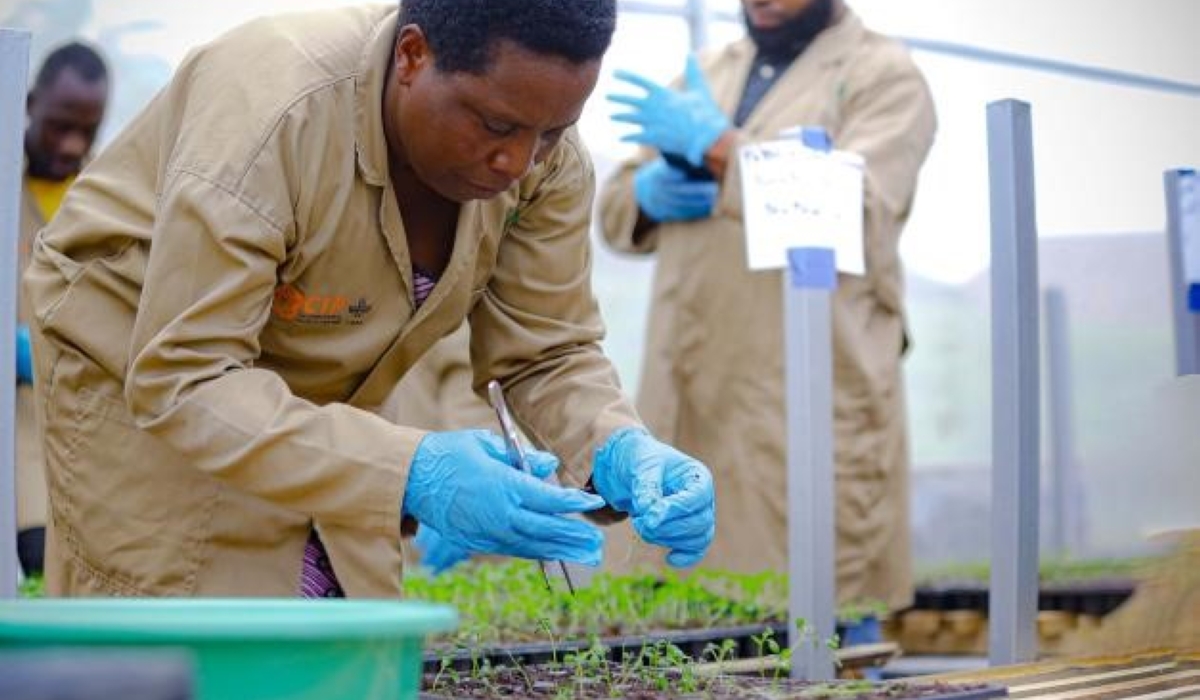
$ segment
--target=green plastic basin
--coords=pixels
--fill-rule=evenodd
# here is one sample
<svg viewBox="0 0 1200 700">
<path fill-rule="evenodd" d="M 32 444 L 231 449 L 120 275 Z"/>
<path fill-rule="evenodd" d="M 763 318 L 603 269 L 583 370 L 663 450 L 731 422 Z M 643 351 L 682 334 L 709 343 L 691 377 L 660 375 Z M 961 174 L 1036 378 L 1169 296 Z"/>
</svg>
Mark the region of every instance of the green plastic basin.
<svg viewBox="0 0 1200 700">
<path fill-rule="evenodd" d="M 115 649 L 182 648 L 190 653 L 194 666 L 196 700 L 398 700 L 418 697 L 424 636 L 456 627 L 458 615 L 453 607 L 413 602 L 282 599 L 123 599 L 57 599 L 0 601 L 0 650 L 55 647 Z"/>
</svg>

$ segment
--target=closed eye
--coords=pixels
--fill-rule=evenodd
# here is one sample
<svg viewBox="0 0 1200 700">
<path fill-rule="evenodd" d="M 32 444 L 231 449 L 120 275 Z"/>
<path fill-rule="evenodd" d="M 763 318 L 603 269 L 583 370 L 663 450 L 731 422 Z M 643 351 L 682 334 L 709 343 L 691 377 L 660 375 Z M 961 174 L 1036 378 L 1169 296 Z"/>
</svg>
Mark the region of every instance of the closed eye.
<svg viewBox="0 0 1200 700">
<path fill-rule="evenodd" d="M 485 130 L 491 134 L 498 137 L 505 137 L 510 135 L 515 131 L 517 127 L 509 123 L 493 119 L 484 118 L 480 119 Z"/>
</svg>

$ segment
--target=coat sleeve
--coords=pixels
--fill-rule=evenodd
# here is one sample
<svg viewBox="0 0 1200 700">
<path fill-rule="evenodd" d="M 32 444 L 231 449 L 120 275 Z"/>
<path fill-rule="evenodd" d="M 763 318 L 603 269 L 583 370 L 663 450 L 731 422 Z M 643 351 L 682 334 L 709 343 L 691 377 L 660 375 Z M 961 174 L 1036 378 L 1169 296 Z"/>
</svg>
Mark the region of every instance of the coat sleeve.
<svg viewBox="0 0 1200 700">
<path fill-rule="evenodd" d="M 565 481 L 579 486 L 590 477 L 593 451 L 618 427 L 641 424 L 621 387 L 615 369 L 599 347 L 605 331 L 591 287 L 590 207 L 595 187 L 592 165 L 577 140 L 569 137 L 557 150 L 557 156 L 543 164 L 548 173 L 524 200 L 516 221 L 501 238 L 495 270 L 471 317 L 471 348 L 477 392 L 491 376 L 502 380 L 515 417 L 532 440 L 561 457 Z"/>
<path fill-rule="evenodd" d="M 658 242 L 658 225 L 653 226 L 643 232 L 640 238 L 635 241 L 634 232 L 639 216 L 639 209 L 633 189 L 633 177 L 637 168 L 646 160 L 643 156 L 621 162 L 604 183 L 599 200 L 598 211 L 601 234 L 605 243 L 615 250 L 626 253 L 649 254 L 656 251 Z"/>
<path fill-rule="evenodd" d="M 294 395 L 280 374 L 254 366 L 260 353 L 259 334 L 270 314 L 277 269 L 284 259 L 290 232 L 281 229 L 240 197 L 191 172 L 178 172 L 168 181 L 160 201 L 138 314 L 134 327 L 125 389 L 127 402 L 139 426 L 162 438 L 203 470 L 238 489 L 330 523 L 399 539 L 400 507 L 410 459 L 423 432 L 398 427 L 363 410 L 337 403 L 320 406 Z"/>
<path fill-rule="evenodd" d="M 889 41 L 882 49 L 869 54 L 871 58 L 856 65 L 844 83 L 838 123 L 832 135 L 835 148 L 860 154 L 865 160 L 864 185 L 864 251 L 869 275 L 878 282 L 900 280 L 898 251 L 900 232 L 909 215 L 916 189 L 919 171 L 931 147 L 936 127 L 936 120 L 932 98 L 924 79 L 902 46 Z M 882 302 L 895 312 L 900 311 L 902 290 L 889 284 L 878 290 Z"/>
</svg>

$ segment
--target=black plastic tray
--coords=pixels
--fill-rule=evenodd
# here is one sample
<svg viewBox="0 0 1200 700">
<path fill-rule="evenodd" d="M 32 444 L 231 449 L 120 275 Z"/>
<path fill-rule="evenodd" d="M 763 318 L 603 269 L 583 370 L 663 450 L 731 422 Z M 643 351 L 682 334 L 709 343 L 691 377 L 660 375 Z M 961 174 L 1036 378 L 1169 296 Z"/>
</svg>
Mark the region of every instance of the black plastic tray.
<svg viewBox="0 0 1200 700">
<path fill-rule="evenodd" d="M 1099 616 L 1104 616 L 1119 606 L 1133 594 L 1135 581 L 1122 579 L 1107 579 L 1084 583 L 1062 584 L 1042 584 L 1039 590 L 1038 610 L 1069 612 Z M 989 589 L 985 583 L 947 581 L 939 584 L 919 586 L 916 590 L 913 609 L 948 611 L 953 610 L 975 610 L 986 613 L 988 609 Z"/>
<path fill-rule="evenodd" d="M 1007 689 L 1001 686 L 986 684 L 946 684 L 945 688 L 933 694 L 908 696 L 914 700 L 989 700 L 1008 697 Z M 792 681 L 783 678 L 777 681 L 756 681 L 756 678 L 730 678 L 736 684 L 747 691 L 752 691 L 756 683 L 771 683 L 773 689 L 770 696 L 784 699 L 793 698 L 801 698 L 805 685 L 787 688 Z M 686 700 L 705 698 L 720 698 L 724 695 L 719 691 L 711 695 L 706 692 L 681 694 L 673 694 L 670 689 L 661 692 L 663 699 Z M 419 696 L 419 700 L 449 700 L 452 696 L 422 692 Z M 917 682 L 903 681 L 890 681 L 870 684 L 877 687 L 902 685 L 921 685 Z M 861 684 L 863 681 L 832 681 L 829 685 L 850 684 Z M 852 700 L 856 695 L 836 696 L 843 700 Z M 783 694 L 780 690 L 787 692 L 794 692 L 794 694 Z M 735 697 L 744 697 L 740 693 Z M 505 696 L 515 698 L 520 696 Z"/>
<path fill-rule="evenodd" d="M 760 656 L 759 645 L 753 640 L 770 627 L 773 639 L 782 645 L 786 643 L 787 625 L 783 623 L 764 624 L 694 630 L 661 631 L 638 635 L 599 638 L 600 643 L 608 649 L 607 659 L 618 662 L 639 656 L 644 647 L 667 642 L 677 647 L 691 659 L 702 660 L 708 644 L 720 645 L 726 640 L 734 641 L 731 658 L 752 658 Z M 449 668 L 459 671 L 466 671 L 485 662 L 490 665 L 539 664 L 563 659 L 566 655 L 589 648 L 592 643 L 587 640 L 575 639 L 554 644 L 546 643 L 518 643 L 447 651 L 427 650 L 423 659 L 424 672 L 435 673 L 441 668 L 443 659 L 450 660 Z"/>
</svg>

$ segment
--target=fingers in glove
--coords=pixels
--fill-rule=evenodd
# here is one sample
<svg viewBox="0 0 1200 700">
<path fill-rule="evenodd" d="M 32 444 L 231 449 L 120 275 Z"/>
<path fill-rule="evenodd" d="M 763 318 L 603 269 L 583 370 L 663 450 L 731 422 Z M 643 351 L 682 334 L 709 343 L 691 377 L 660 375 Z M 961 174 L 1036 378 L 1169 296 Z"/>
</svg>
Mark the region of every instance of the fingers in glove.
<svg viewBox="0 0 1200 700">
<path fill-rule="evenodd" d="M 524 474 L 515 474 L 519 478 L 513 486 L 512 491 L 523 508 L 540 513 L 553 514 L 581 513 L 598 509 L 604 505 L 604 499 L 597 495 L 586 493 L 578 489 L 566 488 L 543 482 Z"/>
<path fill-rule="evenodd" d="M 680 476 L 669 479 L 663 490 L 667 494 L 644 511 L 649 527 L 655 527 L 661 523 L 684 514 L 702 512 L 712 509 L 714 501 L 713 481 L 710 474 L 704 468 L 688 469 Z"/>
<path fill-rule="evenodd" d="M 708 84 L 695 54 L 689 54 L 685 68 L 685 87 L 689 90 L 699 91 L 707 95 L 711 94 Z"/>
<path fill-rule="evenodd" d="M 700 562 L 706 554 L 706 550 L 697 552 L 693 551 L 679 551 L 673 550 L 667 554 L 666 559 L 667 563 L 676 568 L 686 568 L 694 566 Z"/>
<path fill-rule="evenodd" d="M 714 521 L 712 511 L 706 510 L 699 512 L 683 514 L 679 517 L 651 526 L 647 524 L 645 516 L 634 518 L 632 523 L 639 535 L 648 542 L 665 546 L 673 547 L 680 542 L 705 537 L 711 539 L 715 531 Z"/>
<path fill-rule="evenodd" d="M 507 544 L 514 555 L 532 559 L 569 561 L 594 566 L 600 563 L 604 539 L 602 532 L 596 526 L 579 519 L 554 516 L 525 511 L 516 515 L 512 522 L 512 540 Z"/>
<path fill-rule="evenodd" d="M 613 72 L 613 77 L 618 80 L 631 84 L 644 90 L 648 93 L 652 94 L 665 89 L 662 85 L 657 82 L 633 72 L 622 69 L 618 69 Z M 616 97 L 625 97 L 621 95 L 609 95 L 609 99 Z"/>
<path fill-rule="evenodd" d="M 456 547 L 447 543 L 429 551 L 421 560 L 421 564 L 431 570 L 435 575 L 443 572 L 468 559 L 470 555 L 467 551 Z"/>
<path fill-rule="evenodd" d="M 631 486 L 631 491 L 633 506 L 632 515 L 646 515 L 663 499 L 662 484 L 664 466 L 661 459 L 650 457 L 644 464 L 633 471 L 633 482 Z"/>
<path fill-rule="evenodd" d="M 534 477 L 544 480 L 553 475 L 557 470 L 559 466 L 559 460 L 554 454 L 549 452 L 528 447 L 525 451 L 526 460 Z"/>
<path fill-rule="evenodd" d="M 485 454 L 492 458 L 509 466 L 507 447 L 503 439 L 500 435 L 484 429 L 473 429 L 469 431 L 476 439 Z"/>
<path fill-rule="evenodd" d="M 716 197 L 717 191 L 716 184 L 708 183 L 712 186 L 703 185 L 699 187 L 693 187 L 691 183 L 686 184 L 678 184 L 665 187 L 661 195 L 664 204 L 677 209 L 690 209 L 711 207 Z"/>
</svg>

